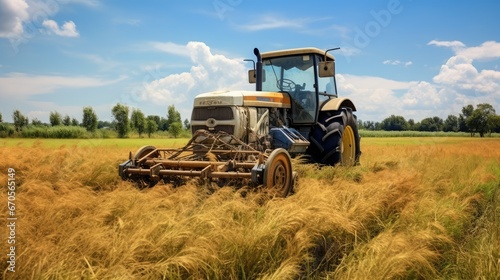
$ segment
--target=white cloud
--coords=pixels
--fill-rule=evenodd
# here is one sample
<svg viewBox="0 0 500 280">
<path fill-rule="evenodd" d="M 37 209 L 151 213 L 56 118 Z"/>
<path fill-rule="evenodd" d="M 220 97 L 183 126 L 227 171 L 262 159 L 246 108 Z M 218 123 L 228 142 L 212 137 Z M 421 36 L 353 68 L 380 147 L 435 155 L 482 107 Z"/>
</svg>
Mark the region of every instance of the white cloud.
<svg viewBox="0 0 500 280">
<path fill-rule="evenodd" d="M 458 50 L 464 48 L 465 48 L 465 44 L 459 41 L 443 41 L 433 40 L 427 43 L 429 44 L 426 45 L 434 45 L 440 47 L 448 47 L 453 49 L 454 50 Z"/>
<path fill-rule="evenodd" d="M 382 62 L 384 63 L 382 64 L 389 65 L 398 65 L 402 63 L 398 60 L 386 60 Z"/>
<path fill-rule="evenodd" d="M 98 0 L 58 0 L 58 2 L 65 4 L 70 4 L 74 3 L 84 5 L 90 7 L 95 8 L 100 6 L 100 1 Z"/>
<path fill-rule="evenodd" d="M 396 66 L 401 65 L 405 67 L 408 67 L 412 65 L 414 63 L 411 61 L 403 62 L 399 60 L 386 60 L 382 62 L 382 63 L 386 65 L 392 65 Z"/>
<path fill-rule="evenodd" d="M 435 108 L 442 105 L 443 101 L 442 97 L 439 93 L 437 87 L 434 85 L 424 81 L 418 82 L 412 82 L 407 92 L 401 99 L 401 103 L 405 108 L 410 109 L 421 109 L 425 108 L 430 109 Z"/>
<path fill-rule="evenodd" d="M 475 80 L 477 83 L 477 89 L 482 92 L 486 93 L 490 93 L 500 98 L 500 73 L 499 71 L 491 70 L 482 70 L 476 78 Z"/>
<path fill-rule="evenodd" d="M 143 22 L 139 19 L 126 19 L 128 20 L 121 21 L 124 23 L 132 26 L 137 26 L 141 24 L 139 23 Z"/>
<path fill-rule="evenodd" d="M 357 114 L 362 119 L 379 121 L 392 114 L 401 115 L 408 119 L 412 118 L 418 121 L 426 117 L 437 116 L 444 118 L 450 114 L 457 115 L 463 106 L 470 104 L 488 103 L 499 109 L 500 102 L 500 71 L 489 69 L 478 70 L 473 64 L 474 59 L 487 58 L 485 49 L 491 58 L 496 56 L 494 50 L 497 45 L 487 42 L 476 48 L 469 48 L 457 41 L 451 42 L 435 42 L 431 44 L 455 48 L 458 53 L 467 53 L 471 55 L 457 55 L 450 57 L 431 81 L 421 81 L 403 82 L 369 76 L 337 75 L 338 86 L 340 95 L 350 97 L 358 108 Z M 398 60 L 386 60 L 381 63 L 388 65 L 405 66 L 411 65 L 411 61 L 405 62 Z"/>
<path fill-rule="evenodd" d="M 184 56 L 189 57 L 190 55 L 187 45 L 182 45 L 171 42 L 150 42 L 149 44 L 153 49 L 167 53 L 180 56 Z"/>
<path fill-rule="evenodd" d="M 480 46 L 461 49 L 457 51 L 457 54 L 460 55 L 465 56 L 471 59 L 478 60 L 495 59 L 500 58 L 500 43 L 493 41 L 487 41 L 480 45 Z"/>
<path fill-rule="evenodd" d="M 395 104 L 400 104 L 399 97 L 397 96 L 397 92 L 407 90 L 410 86 L 410 82 L 404 82 L 387 79 L 379 77 L 369 76 L 359 76 L 347 74 L 337 74 L 336 77 L 339 96 L 351 98 L 358 110 L 357 114 L 364 120 L 379 120 L 383 117 L 393 114 L 399 114 L 402 110 Z"/>
<path fill-rule="evenodd" d="M 493 41 L 489 41 L 485 42 L 479 46 L 473 47 L 468 47 L 463 43 L 459 41 L 439 41 L 433 40 L 428 43 L 428 45 L 433 45 L 441 47 L 447 47 L 452 49 L 456 55 L 461 55 L 473 60 L 481 60 L 496 59 L 500 58 L 500 43 Z"/>
<path fill-rule="evenodd" d="M 50 93 L 62 88 L 77 88 L 98 87 L 113 84 L 125 79 L 127 77 L 121 77 L 114 80 L 105 80 L 89 77 L 72 77 L 60 76 L 38 75 L 30 75 L 22 73 L 11 73 L 4 76 L 0 76 L 0 97 L 8 99 L 17 98 L 24 98 L 35 95 Z"/>
<path fill-rule="evenodd" d="M 54 20 L 44 20 L 42 24 L 51 33 L 53 33 L 59 36 L 68 37 L 78 37 L 79 35 L 78 31 L 76 30 L 76 26 L 74 22 L 73 21 L 69 21 L 65 22 L 60 28 L 58 25 Z"/>
<path fill-rule="evenodd" d="M 439 83 L 452 85 L 453 84 L 463 84 L 473 79 L 477 76 L 478 72 L 476 68 L 472 64 L 472 59 L 462 56 L 454 56 L 447 60 L 446 65 L 442 65 L 439 74 L 433 78 L 434 82 Z"/>
<path fill-rule="evenodd" d="M 457 71 L 455 75 L 462 75 L 463 80 L 460 85 L 456 85 L 458 78 L 454 81 L 445 81 L 445 74 L 440 76 L 441 72 L 437 74 L 434 83 L 423 81 L 416 81 L 404 82 L 372 76 L 360 76 L 344 74 L 336 74 L 340 97 L 349 97 L 355 104 L 358 110 L 357 114 L 360 119 L 365 120 L 379 121 L 391 115 L 403 115 L 407 120 L 411 118 L 418 121 L 426 117 L 439 116 L 443 118 L 450 114 L 457 115 L 463 106 L 469 104 L 488 103 L 498 108 L 500 96 L 500 72 L 489 70 L 484 70 L 475 75 L 470 75 L 470 71 L 466 68 L 461 72 L 455 68 L 448 71 Z M 452 59 L 448 65 L 443 65 L 444 68 L 456 65 L 463 68 L 463 59 Z M 453 73 L 446 72 L 446 76 L 452 77 Z M 477 94 L 477 92 L 487 92 L 490 94 Z M 466 79 L 472 79 L 473 83 Z"/>
<path fill-rule="evenodd" d="M 338 52 L 346 57 L 348 57 L 360 54 L 361 52 L 361 50 L 357 48 L 346 45 L 341 45 L 341 49 Z"/>
<path fill-rule="evenodd" d="M 491 94 L 500 97 L 500 72 L 493 70 L 484 70 L 478 71 L 474 65 L 472 64 L 473 60 L 464 56 L 458 55 L 450 58 L 445 65 L 441 67 L 439 74 L 434 77 L 434 82 L 445 85 L 451 88 L 462 91 L 463 93 L 471 95 L 484 94 Z"/>
<path fill-rule="evenodd" d="M 408 82 L 404 82 L 387 79 L 381 77 L 369 76 L 360 76 L 344 74 L 340 76 L 346 81 L 348 85 L 354 85 L 358 88 L 367 90 L 380 88 L 394 90 L 406 89 L 410 86 Z"/>
<path fill-rule="evenodd" d="M 28 9 L 29 5 L 23 0 L 0 0 L 0 37 L 9 38 L 21 35 L 24 31 L 23 26 L 23 22 L 27 20 L 29 17 Z"/>
<path fill-rule="evenodd" d="M 309 27 L 305 26 L 305 30 L 301 30 L 301 33 L 310 35 L 319 36 L 331 36 L 333 35 L 340 38 L 344 39 L 348 39 L 349 34 L 351 31 L 351 29 L 345 26 L 334 24 L 325 26 L 324 24 L 317 24 L 319 25 Z M 327 20 L 331 22 L 332 18 L 318 18 L 313 20 L 307 19 L 302 19 L 301 23 L 305 25 L 305 23 L 316 22 L 321 21 L 325 21 Z"/>
<path fill-rule="evenodd" d="M 187 101 L 191 103 L 195 95 L 204 92 L 225 89 L 251 89 L 254 87 L 249 85 L 247 79 L 247 69 L 240 59 L 232 59 L 220 54 L 213 54 L 208 46 L 201 42 L 189 42 L 184 48 L 187 52 L 193 64 L 189 72 L 174 74 L 158 79 L 144 85 L 141 97 L 145 100 L 153 100 L 159 103 L 178 103 Z"/>
<path fill-rule="evenodd" d="M 467 47 L 462 43 L 458 41 L 446 42 L 435 42 L 431 41 L 429 45 L 449 47 L 455 52 L 455 55 L 449 58 L 445 64 L 441 66 L 440 70 L 433 79 L 434 85 L 438 90 L 441 101 L 447 104 L 448 108 L 453 108 L 456 110 L 455 115 L 464 106 L 468 104 L 488 103 L 493 105 L 496 109 L 500 104 L 500 71 L 489 69 L 477 69 L 474 63 L 475 60 L 500 59 L 500 43 L 492 41 L 488 41 L 476 47 Z"/>
<path fill-rule="evenodd" d="M 461 103 L 464 99 L 458 92 L 448 87 L 424 81 L 414 81 L 406 82 L 393 80 L 370 76 L 361 76 L 342 74 L 337 74 L 337 84 L 340 96 L 350 98 L 358 108 L 356 113 L 361 120 L 380 121 L 391 115 L 399 115 L 403 116 L 407 119 L 412 119 L 419 121 L 426 117 L 439 116 L 444 119 L 448 114 L 458 114 L 463 106 L 470 103 Z"/>
<path fill-rule="evenodd" d="M 280 18 L 275 15 L 264 15 L 257 19 L 251 21 L 251 23 L 239 26 L 242 29 L 248 31 L 257 31 L 274 29 L 285 28 L 299 28 L 303 27 L 305 21 L 308 21 L 305 19 L 288 19 Z"/>
<path fill-rule="evenodd" d="M 60 36 L 75 37 L 79 36 L 75 23 L 72 21 L 67 21 L 60 28 L 57 23 L 50 18 L 59 12 L 61 5 L 76 4 L 80 4 L 95 8 L 101 4 L 98 0 L 66 0 L 50 1 L 28 0 L 0 0 L 0 38 L 9 38 L 15 49 L 21 43 L 25 42 L 37 32 L 53 33 Z M 40 30 L 40 25 L 46 28 Z"/>
</svg>

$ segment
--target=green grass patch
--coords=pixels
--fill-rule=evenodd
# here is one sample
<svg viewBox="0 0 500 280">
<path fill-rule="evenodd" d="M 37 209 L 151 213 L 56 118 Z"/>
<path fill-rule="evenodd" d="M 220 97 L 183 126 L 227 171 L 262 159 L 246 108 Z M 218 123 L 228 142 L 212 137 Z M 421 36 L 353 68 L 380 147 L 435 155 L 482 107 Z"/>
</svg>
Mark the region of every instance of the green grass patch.
<svg viewBox="0 0 500 280">
<path fill-rule="evenodd" d="M 441 131 L 437 132 L 415 131 L 381 131 L 363 130 L 359 130 L 360 137 L 471 137 L 471 134 L 467 132 L 445 132 Z M 491 135 L 487 133 L 486 137 L 500 138 L 500 133 L 492 133 Z M 476 132 L 475 137 L 480 137 Z"/>
<path fill-rule="evenodd" d="M 181 147 L 186 144 L 189 139 L 185 138 L 158 138 L 154 139 L 142 138 L 132 138 L 120 139 L 116 138 L 106 139 L 97 138 L 87 139 L 42 139 L 20 138 L 5 138 L 0 140 L 0 147 L 18 146 L 25 147 L 39 146 L 47 148 L 57 148 L 62 146 L 73 147 L 71 146 L 82 147 L 98 147 L 121 148 L 129 148 L 134 151 L 145 145 L 151 145 L 159 148 L 162 147 Z"/>
<path fill-rule="evenodd" d="M 51 127 L 45 126 L 29 126 L 20 131 L 20 136 L 26 138 L 61 138 L 65 139 L 82 138 L 88 137 L 88 133 L 85 128 L 78 126 L 55 126 Z"/>
<path fill-rule="evenodd" d="M 461 137 L 368 137 L 366 138 L 361 138 L 361 150 L 365 146 L 373 146 L 371 145 L 380 146 L 427 146 L 431 145 L 454 144 L 462 144 L 467 145 L 476 143 L 481 142 L 489 142 L 491 141 L 498 142 L 498 139 L 494 138 L 483 138 Z"/>
</svg>

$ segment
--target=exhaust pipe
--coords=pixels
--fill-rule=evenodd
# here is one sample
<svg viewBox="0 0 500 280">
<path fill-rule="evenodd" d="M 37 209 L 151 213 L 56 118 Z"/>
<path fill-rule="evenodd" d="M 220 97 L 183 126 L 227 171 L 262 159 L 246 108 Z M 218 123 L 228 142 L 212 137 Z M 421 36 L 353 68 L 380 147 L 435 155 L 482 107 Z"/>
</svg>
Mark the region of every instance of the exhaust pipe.
<svg viewBox="0 0 500 280">
<path fill-rule="evenodd" d="M 255 54 L 257 59 L 256 68 L 256 91 L 262 91 L 262 60 L 260 52 L 258 48 L 254 48 L 254 54 Z"/>
</svg>

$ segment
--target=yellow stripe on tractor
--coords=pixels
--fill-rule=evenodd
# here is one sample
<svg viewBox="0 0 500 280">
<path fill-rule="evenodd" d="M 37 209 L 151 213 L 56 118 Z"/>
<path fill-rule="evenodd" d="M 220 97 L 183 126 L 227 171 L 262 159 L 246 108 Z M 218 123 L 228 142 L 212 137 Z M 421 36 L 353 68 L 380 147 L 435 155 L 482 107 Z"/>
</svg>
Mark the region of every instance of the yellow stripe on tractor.
<svg viewBox="0 0 500 280">
<path fill-rule="evenodd" d="M 244 101 L 244 106 L 268 107 L 285 108 L 291 108 L 291 102 L 290 98 L 287 93 L 271 92 L 252 92 L 252 95 L 244 95 L 243 99 Z"/>
</svg>

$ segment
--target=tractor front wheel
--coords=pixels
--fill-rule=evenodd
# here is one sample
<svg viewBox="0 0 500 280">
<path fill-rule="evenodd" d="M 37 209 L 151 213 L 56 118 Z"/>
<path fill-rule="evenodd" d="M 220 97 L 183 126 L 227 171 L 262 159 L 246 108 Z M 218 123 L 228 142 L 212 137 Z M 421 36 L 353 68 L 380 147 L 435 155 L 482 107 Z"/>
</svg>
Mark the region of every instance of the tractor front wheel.
<svg viewBox="0 0 500 280">
<path fill-rule="evenodd" d="M 320 112 L 318 122 L 311 131 L 309 139 L 311 143 L 308 149 L 307 153 L 311 155 L 313 161 L 322 164 L 334 165 L 338 163 L 348 166 L 356 165 L 359 161 L 361 153 L 360 148 L 360 138 L 355 117 L 350 108 L 340 108 L 338 111 L 332 111 Z"/>
</svg>

